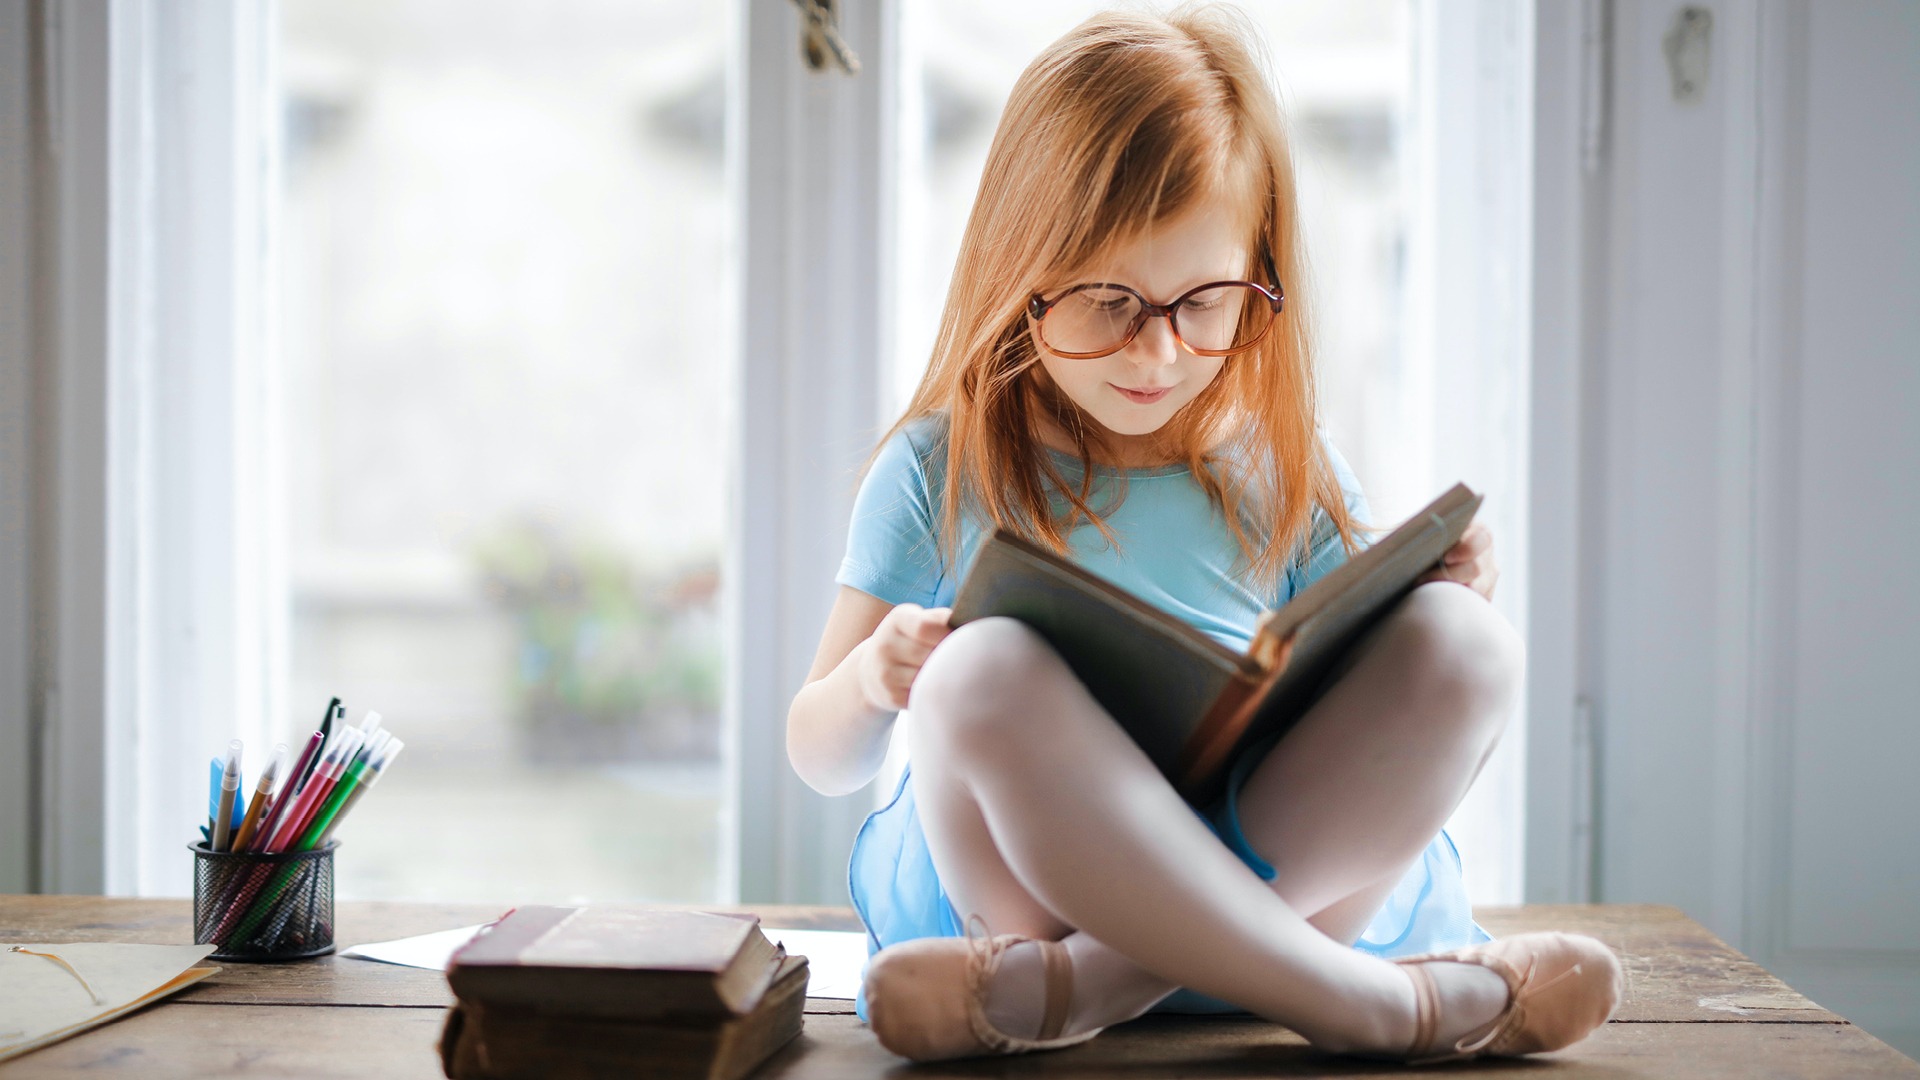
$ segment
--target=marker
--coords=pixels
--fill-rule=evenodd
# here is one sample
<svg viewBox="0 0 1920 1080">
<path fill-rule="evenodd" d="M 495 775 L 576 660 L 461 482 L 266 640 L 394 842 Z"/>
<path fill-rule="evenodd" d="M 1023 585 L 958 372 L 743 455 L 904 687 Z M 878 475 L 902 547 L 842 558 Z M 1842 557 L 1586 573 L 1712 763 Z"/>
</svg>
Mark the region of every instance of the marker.
<svg viewBox="0 0 1920 1080">
<path fill-rule="evenodd" d="M 339 698 L 333 696 L 329 702 L 318 730 L 323 746 L 333 736 L 333 721 L 336 713 L 345 714 Z M 289 777 L 298 781 L 295 790 L 304 789 L 318 763 L 318 758 L 306 760 L 303 767 Z"/>
<path fill-rule="evenodd" d="M 327 752 L 321 765 L 315 769 L 309 782 L 297 797 L 297 801 L 277 828 L 268 850 L 275 852 L 289 850 L 302 835 L 313 814 L 330 791 L 342 771 L 360 745 L 361 736 L 358 729 L 348 728 Z"/>
<path fill-rule="evenodd" d="M 325 737 L 317 730 L 309 738 L 299 758 L 280 786 L 280 790 L 256 832 L 253 842 L 254 850 L 271 851 L 268 845 L 301 789 L 301 779 L 310 769 L 311 762 L 318 757 L 324 747 Z"/>
<path fill-rule="evenodd" d="M 346 802 L 365 780 L 370 767 L 369 762 L 384 752 L 389 733 L 381 731 L 372 738 L 349 763 L 341 778 L 318 811 L 314 813 L 308 826 L 304 829 L 301 842 L 296 845 L 296 850 L 308 850 L 318 845 L 320 836 L 326 833 Z"/>
<path fill-rule="evenodd" d="M 334 830 L 365 794 L 379 779 L 404 747 L 404 741 L 396 738 L 387 745 L 382 756 L 374 760 L 362 782 L 350 793 L 331 821 L 314 842 L 313 847 L 324 847 Z"/>
<path fill-rule="evenodd" d="M 230 847 L 232 821 L 240 778 L 239 774 L 243 745 L 241 740 L 235 739 L 230 742 L 221 779 L 219 805 L 214 817 L 214 830 L 211 845 L 213 851 L 227 851 Z"/>
<path fill-rule="evenodd" d="M 287 743 L 275 743 L 271 757 L 260 776 L 241 827 L 232 843 L 232 850 L 242 852 L 247 850 L 254 835 L 257 831 L 267 803 L 271 795 L 278 771 L 288 752 Z"/>
</svg>

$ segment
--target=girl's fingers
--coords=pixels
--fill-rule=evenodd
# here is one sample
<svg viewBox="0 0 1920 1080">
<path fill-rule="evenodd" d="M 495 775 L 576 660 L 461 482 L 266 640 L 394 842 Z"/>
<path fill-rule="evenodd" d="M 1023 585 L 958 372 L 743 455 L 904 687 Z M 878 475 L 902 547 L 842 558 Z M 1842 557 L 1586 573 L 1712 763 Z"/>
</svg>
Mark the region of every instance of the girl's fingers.
<svg viewBox="0 0 1920 1080">
<path fill-rule="evenodd" d="M 900 664 L 892 667 L 883 676 L 883 683 L 892 697 L 894 708 L 906 707 L 911 687 L 920 669 L 918 664 Z"/>
<path fill-rule="evenodd" d="M 1469 526 L 1458 542 L 1443 555 L 1443 563 L 1447 565 L 1455 565 L 1473 560 L 1490 549 L 1492 545 L 1491 531 L 1485 526 L 1477 522 Z"/>
<path fill-rule="evenodd" d="M 930 647 L 940 641 L 952 631 L 949 622 L 951 615 L 951 608 L 944 608 L 925 609 L 919 612 L 911 631 L 912 636 Z"/>
<path fill-rule="evenodd" d="M 890 664 L 905 666 L 915 670 L 925 661 L 936 643 L 929 643 L 916 638 L 903 636 L 894 640 L 883 652 Z"/>
</svg>

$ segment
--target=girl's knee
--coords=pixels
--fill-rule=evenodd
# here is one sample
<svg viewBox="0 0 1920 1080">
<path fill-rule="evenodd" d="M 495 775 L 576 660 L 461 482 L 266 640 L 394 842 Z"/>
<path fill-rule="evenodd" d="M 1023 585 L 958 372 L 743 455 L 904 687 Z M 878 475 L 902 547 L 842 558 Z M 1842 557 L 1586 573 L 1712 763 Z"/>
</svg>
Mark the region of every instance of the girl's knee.
<svg viewBox="0 0 1920 1080">
<path fill-rule="evenodd" d="M 1011 618 L 993 617 L 972 621 L 954 630 L 930 653 L 911 687 L 908 708 L 916 715 L 915 724 L 936 728 L 943 740 L 963 739 L 976 734 L 996 738 L 1005 726 L 1024 723 L 1030 719 L 1027 705 L 1042 682 L 1064 668 L 1046 640 L 1025 624 Z"/>
<path fill-rule="evenodd" d="M 1464 706 L 1467 712 L 1488 718 L 1496 735 L 1516 702 L 1524 671 L 1524 646 L 1517 632 L 1484 598 L 1461 584 L 1434 581 L 1417 587 L 1393 615 L 1412 674 L 1434 695 Z"/>
</svg>

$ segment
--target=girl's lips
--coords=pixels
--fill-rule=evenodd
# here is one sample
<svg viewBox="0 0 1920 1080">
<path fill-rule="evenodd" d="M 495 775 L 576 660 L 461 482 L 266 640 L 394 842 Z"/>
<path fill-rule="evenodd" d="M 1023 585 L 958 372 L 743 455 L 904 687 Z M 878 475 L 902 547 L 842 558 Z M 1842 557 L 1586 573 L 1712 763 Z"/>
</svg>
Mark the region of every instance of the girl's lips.
<svg viewBox="0 0 1920 1080">
<path fill-rule="evenodd" d="M 1140 404 L 1147 404 L 1155 402 L 1163 398 L 1173 387 L 1162 387 L 1147 391 L 1136 390 L 1111 384 L 1107 384 L 1133 402 Z"/>
</svg>

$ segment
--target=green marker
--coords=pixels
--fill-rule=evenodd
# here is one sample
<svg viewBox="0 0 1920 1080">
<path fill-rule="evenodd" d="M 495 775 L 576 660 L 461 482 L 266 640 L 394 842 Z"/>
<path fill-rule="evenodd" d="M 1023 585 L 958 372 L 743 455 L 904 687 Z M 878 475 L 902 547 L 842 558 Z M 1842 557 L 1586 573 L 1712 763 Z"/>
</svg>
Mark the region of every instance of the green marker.
<svg viewBox="0 0 1920 1080">
<path fill-rule="evenodd" d="M 316 846 L 319 838 L 347 800 L 352 792 L 365 778 L 373 752 L 383 748 L 387 738 L 384 732 L 377 735 L 360 749 L 349 764 L 344 774 L 315 815 L 293 850 L 301 851 L 310 850 Z"/>
</svg>

